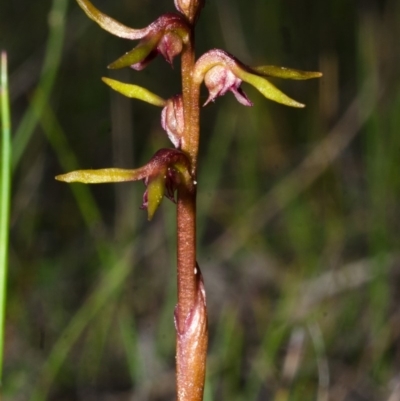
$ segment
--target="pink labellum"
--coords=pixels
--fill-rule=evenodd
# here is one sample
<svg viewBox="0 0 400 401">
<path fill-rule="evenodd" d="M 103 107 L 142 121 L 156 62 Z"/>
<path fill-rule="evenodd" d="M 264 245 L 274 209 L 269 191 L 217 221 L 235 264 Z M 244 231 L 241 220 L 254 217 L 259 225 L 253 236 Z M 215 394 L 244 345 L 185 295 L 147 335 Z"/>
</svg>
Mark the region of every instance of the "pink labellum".
<svg viewBox="0 0 400 401">
<path fill-rule="evenodd" d="M 241 88 L 242 80 L 237 77 L 231 70 L 224 66 L 220 65 L 216 65 L 209 70 L 205 75 L 204 80 L 205 85 L 209 90 L 209 96 L 204 106 L 208 104 L 209 102 L 214 101 L 216 97 L 225 95 L 227 91 L 231 91 L 240 103 L 246 106 L 251 106 L 253 105 Z"/>
</svg>

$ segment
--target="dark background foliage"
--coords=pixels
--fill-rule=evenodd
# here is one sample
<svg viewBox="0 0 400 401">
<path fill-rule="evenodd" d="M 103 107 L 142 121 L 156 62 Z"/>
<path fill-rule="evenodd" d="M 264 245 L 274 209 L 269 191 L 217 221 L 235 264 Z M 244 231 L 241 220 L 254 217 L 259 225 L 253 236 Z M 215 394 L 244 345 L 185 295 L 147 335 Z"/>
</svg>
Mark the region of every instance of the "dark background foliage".
<svg viewBox="0 0 400 401">
<path fill-rule="evenodd" d="M 262 98 L 253 88 L 243 87 L 256 106 L 248 109 L 238 104 L 230 93 L 203 110 L 199 181 L 199 261 L 207 285 L 211 335 L 205 400 L 396 400 L 400 397 L 399 364 L 400 311 L 399 306 L 400 87 L 399 72 L 400 3 L 396 0 L 321 0 L 207 0 L 197 30 L 198 55 L 214 46 L 225 49 L 249 65 L 272 64 L 324 72 L 322 80 L 310 82 L 274 81 L 279 88 L 308 106 L 303 111 L 287 108 Z M 14 139 L 14 162 L 4 398 L 11 400 L 164 400 L 174 397 L 175 224 L 174 205 L 166 200 L 150 224 L 139 209 L 144 186 L 140 183 L 96 186 L 68 185 L 54 181 L 54 175 L 77 168 L 135 167 L 145 163 L 158 148 L 170 146 L 161 128 L 159 109 L 112 93 L 99 79 L 104 75 L 141 85 L 167 98 L 180 91 L 178 60 L 172 69 L 159 57 L 141 73 L 127 70 L 111 72 L 105 67 L 134 45 L 108 34 L 87 18 L 74 1 L 69 1 L 65 18 L 59 8 L 63 0 L 33 2 L 20 0 L 0 3 L 0 45 L 9 55 Z M 95 6 L 129 26 L 144 27 L 164 12 L 173 11 L 173 0 L 96 1 Z"/>
</svg>

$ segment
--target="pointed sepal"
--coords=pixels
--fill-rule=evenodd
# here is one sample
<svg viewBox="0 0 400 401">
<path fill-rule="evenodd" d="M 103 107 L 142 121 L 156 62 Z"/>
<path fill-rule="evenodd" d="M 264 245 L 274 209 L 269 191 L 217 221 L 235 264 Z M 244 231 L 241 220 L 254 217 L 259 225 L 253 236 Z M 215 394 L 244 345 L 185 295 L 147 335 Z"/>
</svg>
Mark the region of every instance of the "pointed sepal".
<svg viewBox="0 0 400 401">
<path fill-rule="evenodd" d="M 155 212 L 158 208 L 164 196 L 165 192 L 165 187 L 167 178 L 166 174 L 157 174 L 156 176 L 148 179 L 147 187 L 146 206 L 142 206 L 142 208 L 147 208 L 148 218 L 149 222 L 153 217 Z"/>
<path fill-rule="evenodd" d="M 140 169 L 134 170 L 123 169 L 115 168 L 105 168 L 107 169 L 83 170 L 79 170 L 64 174 L 56 176 L 55 178 L 56 180 L 68 183 L 100 184 L 102 183 L 121 182 L 131 181 L 143 179 L 145 176 L 145 171 Z"/>
<path fill-rule="evenodd" d="M 305 80 L 322 77 L 322 73 L 313 71 L 305 71 L 283 67 L 268 65 L 264 66 L 252 67 L 252 70 L 263 76 L 268 77 L 275 77 L 284 79 L 301 80 Z"/>
<path fill-rule="evenodd" d="M 77 0 L 77 2 L 89 18 L 96 22 L 100 27 L 109 32 L 119 37 L 127 39 L 136 40 L 146 36 L 149 30 L 149 27 L 142 29 L 135 29 L 128 27 L 103 13 L 99 10 L 88 0 Z"/>
<path fill-rule="evenodd" d="M 262 77 L 248 72 L 244 70 L 238 70 L 237 75 L 241 80 L 250 84 L 258 90 L 262 94 L 267 98 L 278 103 L 288 106 L 299 108 L 305 107 L 305 105 L 296 101 L 285 94 L 277 88 L 271 83 L 266 79 Z"/>
<path fill-rule="evenodd" d="M 114 90 L 118 92 L 127 97 L 132 98 L 138 99 L 158 107 L 163 107 L 166 105 L 167 101 L 155 94 L 142 87 L 135 85 L 123 83 L 119 81 L 104 77 L 103 76 L 102 81 L 112 88 Z"/>
<path fill-rule="evenodd" d="M 116 69 L 123 68 L 129 66 L 134 69 L 139 71 L 145 68 L 151 60 L 155 58 L 157 54 L 157 46 L 162 36 L 161 34 L 156 34 L 145 38 L 141 40 L 137 46 L 133 49 L 125 54 L 115 61 L 108 66 L 109 69 Z"/>
</svg>

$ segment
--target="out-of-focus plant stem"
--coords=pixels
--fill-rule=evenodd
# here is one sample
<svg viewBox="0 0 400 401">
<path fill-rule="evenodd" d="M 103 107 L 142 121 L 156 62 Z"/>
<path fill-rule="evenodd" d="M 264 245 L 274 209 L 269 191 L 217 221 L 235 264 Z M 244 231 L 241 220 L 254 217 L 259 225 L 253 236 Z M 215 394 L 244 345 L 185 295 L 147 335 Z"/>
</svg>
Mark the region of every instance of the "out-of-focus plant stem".
<svg viewBox="0 0 400 401">
<path fill-rule="evenodd" d="M 28 109 L 16 130 L 13 141 L 13 148 L 12 169 L 16 168 L 26 148 L 41 117 L 45 105 L 51 94 L 61 61 L 63 46 L 66 16 L 68 4 L 68 0 L 53 0 L 52 7 L 48 15 L 49 31 L 49 37 L 47 43 L 45 57 L 39 81 L 31 101 L 37 105 Z"/>
<path fill-rule="evenodd" d="M 1 165 L 0 169 L 1 173 L 0 182 L 0 384 L 2 381 L 3 360 L 5 317 L 6 291 L 6 285 L 8 258 L 9 225 L 10 203 L 11 181 L 11 132 L 10 111 L 8 85 L 7 62 L 7 56 L 5 52 L 2 52 L 0 66 L 0 100 L 1 108 L 0 112 L 1 118 Z"/>
</svg>

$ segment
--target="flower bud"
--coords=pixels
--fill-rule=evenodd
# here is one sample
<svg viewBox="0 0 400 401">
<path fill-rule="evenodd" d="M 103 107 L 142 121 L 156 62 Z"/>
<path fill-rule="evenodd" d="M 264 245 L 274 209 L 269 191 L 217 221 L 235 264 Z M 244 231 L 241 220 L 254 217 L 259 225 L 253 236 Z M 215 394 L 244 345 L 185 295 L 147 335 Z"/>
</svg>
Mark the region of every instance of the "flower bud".
<svg viewBox="0 0 400 401">
<path fill-rule="evenodd" d="M 184 131 L 184 120 L 183 101 L 181 95 L 177 95 L 167 100 L 166 106 L 163 109 L 161 115 L 161 124 L 165 131 L 166 130 L 168 136 L 171 141 L 176 148 L 181 148 Z"/>
<path fill-rule="evenodd" d="M 189 21 L 194 22 L 197 18 L 199 14 L 200 10 L 204 5 L 204 0 L 174 0 L 176 9 L 186 16 L 189 20 Z"/>
</svg>

